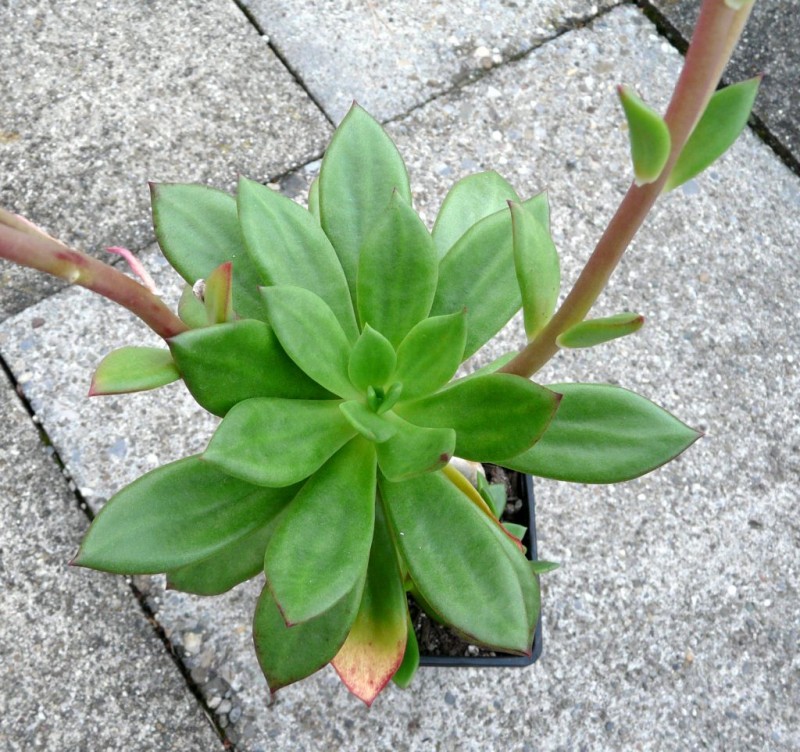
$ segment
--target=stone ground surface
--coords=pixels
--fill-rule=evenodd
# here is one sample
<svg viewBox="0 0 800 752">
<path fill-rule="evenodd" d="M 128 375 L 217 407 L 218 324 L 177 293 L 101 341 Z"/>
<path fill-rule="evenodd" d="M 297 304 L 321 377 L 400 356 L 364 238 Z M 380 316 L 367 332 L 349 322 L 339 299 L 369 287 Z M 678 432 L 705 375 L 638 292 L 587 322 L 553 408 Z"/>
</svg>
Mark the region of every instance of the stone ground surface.
<svg viewBox="0 0 800 752">
<path fill-rule="evenodd" d="M 800 181 L 755 135 L 748 133 L 706 174 L 664 198 L 617 273 L 598 311 L 638 310 L 649 322 L 637 336 L 588 352 L 562 356 L 543 373 L 543 381 L 577 380 L 618 382 L 653 399 L 708 434 L 678 461 L 642 479 L 613 487 L 584 487 L 537 481 L 540 554 L 564 565 L 544 581 L 545 652 L 540 662 L 525 670 L 423 669 L 409 692 L 390 687 L 369 711 L 347 693 L 330 670 L 280 692 L 271 703 L 252 652 L 249 622 L 259 583 L 211 600 L 166 591 L 158 578 L 136 581 L 228 742 L 241 750 L 292 749 L 506 750 L 643 749 L 793 750 L 800 747 L 798 455 L 797 252 Z M 221 747 L 177 668 L 147 625 L 139 603 L 120 579 L 65 568 L 86 523 L 61 475 L 36 443 L 34 427 L 8 387 L 0 404 L 6 430 L 0 447 L 2 612 L 0 645 L 15 645 L 0 661 L 0 738 L 9 749 L 209 750 Z M 497 168 L 525 195 L 548 188 L 565 281 L 572 280 L 629 181 L 625 137 L 613 87 L 625 80 L 662 107 L 681 58 L 636 7 L 614 8 L 583 28 L 553 36 L 575 16 L 590 18 L 599 12 L 590 2 L 516 4 L 550 6 L 546 32 L 520 60 L 499 63 L 461 89 L 418 87 L 401 65 L 375 100 L 389 115 L 409 110 L 406 98 L 445 93 L 389 124 L 407 161 L 418 208 L 430 223 L 450 182 L 478 169 Z M 93 510 L 141 471 L 203 448 L 214 422 L 194 408 L 179 385 L 132 397 L 84 399 L 94 364 L 113 346 L 152 343 L 146 330 L 82 290 L 68 290 L 29 306 L 0 326 L 0 352 L 82 495 Z M 176 19 L 195 17 L 197 31 L 169 16 L 166 3 L 154 3 L 147 35 L 179 36 L 160 64 L 119 82 L 120 96 L 136 84 L 145 103 L 159 101 L 158 69 L 207 64 L 196 83 L 224 91 L 285 89 L 288 105 L 268 104 L 270 118 L 289 118 L 290 128 L 242 153 L 241 132 L 214 110 L 208 127 L 231 141 L 230 162 L 207 164 L 193 142 L 169 135 L 163 144 L 149 133 L 116 133 L 157 162 L 162 155 L 179 176 L 227 185 L 227 168 L 266 180 L 314 157 L 329 127 L 259 35 L 220 1 L 206 22 L 193 4 L 180 5 Z M 351 23 L 339 47 L 315 48 L 322 17 L 313 2 L 302 2 L 307 45 L 323 83 L 312 87 L 293 34 L 250 9 L 276 49 L 335 118 L 344 87 L 364 86 L 359 78 L 324 79 L 337 65 L 366 53 L 357 22 L 386 23 L 389 5 L 351 3 L 362 17 L 334 16 L 330 23 Z M 176 290 L 128 195 L 153 173 L 132 174 L 122 154 L 102 196 L 82 202 L 79 182 L 32 218 L 74 241 L 81 210 L 89 217 L 102 201 L 119 202 L 123 219 L 110 218 L 107 231 L 130 236 L 167 296 Z M 71 180 L 82 161 L 69 142 L 80 129 L 80 110 L 64 105 L 64 135 L 56 138 L 54 168 L 44 167 L 39 146 L 0 143 L 0 160 L 32 159 L 23 179 L 32 192 L 47 185 L 57 167 Z M 464 39 L 506 52 L 528 38 L 477 19 Z M 423 42 L 414 30 L 431 5 L 392 21 L 425 55 L 447 40 L 448 18 Z M 94 53 L 59 38 L 52 69 L 90 70 Z M 208 72 L 239 33 L 246 39 L 248 66 Z M 285 191 L 301 196 L 317 166 L 314 162 L 280 180 Z M 495 11 L 501 19 L 511 3 L 455 3 L 465 18 Z M 5 204 L 32 214 L 16 179 L 0 186 Z M 515 321 L 481 359 L 519 342 L 521 327 Z M 31 124 L 38 123 L 34 75 L 21 79 Z M 450 82 L 460 63 L 445 56 L 432 80 Z M 7 282 L 0 286 L 0 311 L 20 308 Z M 103 26 L 86 22 L 75 32 L 104 39 Z M 23 4 L 0 4 L 17 24 Z M 18 70 L 0 62 L 0 76 L 9 81 Z M 73 4 L 89 19 L 89 4 Z"/>
</svg>

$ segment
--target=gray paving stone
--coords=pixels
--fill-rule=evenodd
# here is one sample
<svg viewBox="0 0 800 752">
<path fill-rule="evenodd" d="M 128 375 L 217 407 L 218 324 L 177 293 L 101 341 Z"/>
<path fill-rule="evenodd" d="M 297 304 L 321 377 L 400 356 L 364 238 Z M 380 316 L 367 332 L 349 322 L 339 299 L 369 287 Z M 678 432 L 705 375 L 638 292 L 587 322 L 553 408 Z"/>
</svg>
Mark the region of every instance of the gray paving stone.
<svg viewBox="0 0 800 752">
<path fill-rule="evenodd" d="M 650 322 L 637 336 L 596 350 L 562 355 L 541 374 L 544 382 L 566 380 L 610 381 L 637 390 L 708 434 L 678 461 L 642 479 L 613 487 L 584 487 L 542 481 L 537 484 L 541 554 L 564 565 L 544 581 L 545 654 L 537 665 L 523 671 L 423 669 L 410 692 L 390 687 L 369 711 L 346 693 L 330 669 L 279 693 L 271 706 L 250 647 L 249 620 L 258 583 L 211 600 L 163 592 L 157 580 L 147 586 L 153 608 L 241 750 L 394 749 L 794 749 L 800 746 L 798 655 L 798 454 L 796 288 L 800 263 L 793 248 L 800 183 L 757 138 L 747 132 L 730 154 L 699 178 L 665 198 L 619 269 L 597 313 L 639 310 Z M 498 68 L 482 81 L 425 106 L 390 127 L 408 160 L 418 207 L 430 222 L 449 184 L 462 174 L 494 166 L 527 196 L 547 186 L 566 280 L 572 280 L 629 181 L 627 144 L 613 88 L 622 81 L 633 84 L 662 106 L 681 59 L 635 9 L 615 10 L 588 28 L 562 35 L 515 64 Z M 108 307 L 80 291 L 66 291 L 0 326 L 0 351 L 14 370 L 80 487 L 95 505 L 145 468 L 199 449 L 210 425 L 181 398 L 181 387 L 128 399 L 83 400 L 93 365 L 108 348 L 145 341 L 143 330 L 112 317 Z M 517 321 L 482 358 L 522 339 Z M 76 315 L 76 298 L 87 306 Z"/>
<path fill-rule="evenodd" d="M 619 4 L 623 0 L 441 0 L 421 2 L 357 0 L 344 3 L 331 3 L 324 0 L 243 0 L 265 33 L 336 123 L 341 119 L 354 99 L 383 122 L 507 60 L 515 58 L 572 25 L 594 16 L 598 11 Z"/>
<path fill-rule="evenodd" d="M 4 374 L 0 375 L 0 521 L 0 747 L 11 752 L 45 752 L 109 750 L 169 751 L 222 750 L 221 742 L 122 577 L 96 577 L 86 571 L 67 567 L 88 524 L 62 475 Z"/>
<path fill-rule="evenodd" d="M 0 2 L 0 165 L 0 206 L 23 214 L 67 242 L 97 255 L 107 246 L 122 245 L 138 251 L 153 240 L 147 181 L 193 180 L 225 188 L 234 187 L 239 172 L 265 179 L 310 159 L 323 148 L 331 127 L 241 12 L 231 0 L 159 0 L 142 4 L 113 0 L 100 6 L 80 0 L 19 2 Z M 0 262 L 0 317 L 29 305 L 58 286 Z"/>
<path fill-rule="evenodd" d="M 766 74 L 754 110 L 772 133 L 788 150 L 796 161 L 800 162 L 800 44 L 800 18 L 795 0 L 757 0 L 740 45 L 725 75 L 730 82 L 744 79 L 758 72 Z M 690 35 L 698 12 L 697 0 L 649 0 L 686 38 Z"/>
</svg>

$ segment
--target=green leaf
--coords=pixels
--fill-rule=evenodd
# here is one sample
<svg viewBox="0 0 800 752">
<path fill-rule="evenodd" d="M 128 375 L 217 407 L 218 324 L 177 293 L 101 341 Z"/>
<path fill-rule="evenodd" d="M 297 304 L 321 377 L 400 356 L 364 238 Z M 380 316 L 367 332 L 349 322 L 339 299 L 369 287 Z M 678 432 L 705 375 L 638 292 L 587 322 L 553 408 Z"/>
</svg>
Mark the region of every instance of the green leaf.
<svg viewBox="0 0 800 752">
<path fill-rule="evenodd" d="M 270 489 L 255 486 L 224 474 L 195 455 L 158 468 L 144 475 L 117 493 L 96 517 L 84 539 L 74 563 L 78 565 L 121 574 L 148 574 L 165 572 L 206 559 L 259 528 L 284 506 L 293 493 L 293 489 Z"/>
<path fill-rule="evenodd" d="M 188 389 L 196 401 L 204 408 L 215 415 L 223 416 L 236 404 L 252 397 L 281 397 L 289 399 L 326 399 L 334 396 L 311 379 L 288 357 L 271 328 L 263 322 L 251 319 L 243 320 L 187 331 L 168 340 L 173 357 Z"/>
<path fill-rule="evenodd" d="M 306 484 L 285 512 L 267 547 L 265 558 L 265 572 L 267 581 L 287 624 L 304 622 L 328 610 L 363 580 L 367 568 L 375 518 L 376 467 L 374 445 L 357 437 L 336 453 Z"/>
<path fill-rule="evenodd" d="M 319 177 L 317 176 L 311 182 L 308 193 L 308 211 L 317 220 L 318 224 L 320 220 L 319 201 Z"/>
<path fill-rule="evenodd" d="M 348 365 L 348 374 L 351 382 L 357 389 L 365 391 L 371 386 L 376 387 L 385 386 L 395 369 L 397 359 L 395 351 L 390 342 L 379 332 L 367 324 L 353 348 Z"/>
<path fill-rule="evenodd" d="M 513 250 L 516 275 L 521 294 L 525 330 L 529 339 L 535 336 L 551 318 L 557 302 L 560 286 L 560 264 L 557 250 L 550 235 L 549 207 L 546 193 L 540 193 L 524 205 L 516 203 L 510 204 L 513 233 Z"/>
<path fill-rule="evenodd" d="M 405 651 L 401 665 L 392 678 L 393 682 L 400 688 L 405 689 L 409 686 L 419 666 L 420 660 L 419 648 L 414 628 L 409 615 L 407 615 L 407 638 Z"/>
<path fill-rule="evenodd" d="M 538 443 L 522 454 L 502 461 L 505 467 L 538 476 L 582 483 L 614 483 L 638 477 L 664 464 L 682 452 L 702 435 L 647 399 L 620 387 L 600 384 L 554 384 L 549 387 L 562 394 L 563 398 L 555 417 Z"/>
<path fill-rule="evenodd" d="M 333 666 L 349 690 L 369 706 L 394 675 L 402 663 L 406 647 L 408 611 L 406 596 L 398 566 L 396 553 L 381 504 L 377 503 L 374 534 L 365 584 L 358 614 L 343 646 L 332 661 Z"/>
<path fill-rule="evenodd" d="M 376 446 L 378 462 L 382 473 L 391 480 L 398 481 L 440 469 L 449 462 L 453 455 L 456 442 L 456 432 L 450 428 L 424 428 L 407 422 L 395 414 L 390 412 L 385 416 L 398 430 L 389 440 Z"/>
<path fill-rule="evenodd" d="M 366 235 L 360 251 L 357 281 L 357 296 L 359 316 L 362 326 L 368 324 L 379 331 L 396 347 L 414 326 L 428 315 L 436 290 L 438 267 L 437 255 L 429 232 L 412 207 L 394 193 L 392 201 Z"/>
<path fill-rule="evenodd" d="M 289 356 L 308 376 L 328 390 L 345 398 L 356 398 L 360 396 L 349 380 L 348 368 L 352 347 L 344 331 L 328 305 L 317 295 L 303 288 L 286 286 L 260 288 L 267 307 L 269 320 L 282 346 Z"/>
<path fill-rule="evenodd" d="M 504 545 L 497 536 L 505 534 L 492 528 L 498 526 L 438 472 L 395 484 L 381 478 L 380 486 L 396 545 L 400 551 L 415 585 L 428 605 L 448 624 L 478 643 L 509 652 L 525 653 L 530 650 L 531 624 L 517 569 L 509 554 L 511 543 Z M 514 548 L 522 566 L 527 566 L 521 553 Z"/>
<path fill-rule="evenodd" d="M 521 307 L 522 300 L 515 270 L 511 217 L 510 210 L 506 208 L 479 221 L 460 238 L 440 262 L 439 281 L 430 316 L 454 313 L 466 309 L 467 319 L 467 340 L 463 358 L 469 357 L 501 329 Z"/>
<path fill-rule="evenodd" d="M 359 335 L 346 278 L 332 245 L 314 217 L 297 203 L 259 183 L 240 178 L 237 197 L 239 216 L 245 243 L 255 266 L 270 285 L 285 285 L 302 287 L 316 294 L 328 304 L 351 342 Z"/>
<path fill-rule="evenodd" d="M 440 257 L 445 255 L 461 236 L 480 220 L 496 212 L 506 209 L 509 201 L 519 201 L 519 198 L 511 185 L 495 171 L 487 171 L 468 176 L 455 183 L 446 196 L 435 222 L 432 235 Z"/>
<path fill-rule="evenodd" d="M 234 319 L 232 300 L 232 262 L 225 262 L 215 269 L 205 281 L 204 292 L 204 304 L 209 324 L 225 323 Z"/>
<path fill-rule="evenodd" d="M 663 118 L 640 98 L 627 86 L 619 86 L 618 92 L 628 124 L 631 152 L 636 184 L 641 185 L 654 182 L 659 177 L 665 166 L 671 152 L 671 139 L 669 129 Z"/>
<path fill-rule="evenodd" d="M 728 150 L 745 127 L 759 88 L 761 76 L 753 78 L 727 87 L 716 92 L 711 98 L 703 114 L 691 134 L 665 184 L 665 192 L 674 189 L 702 172 Z"/>
<path fill-rule="evenodd" d="M 330 662 L 339 650 L 344 642 L 358 611 L 363 584 L 363 578 L 346 595 L 325 612 L 310 620 L 288 627 L 268 587 L 264 587 L 256 607 L 253 626 L 253 637 L 259 663 L 272 692 L 309 676 Z"/>
<path fill-rule="evenodd" d="M 349 401 L 340 404 L 340 409 L 352 426 L 365 438 L 372 442 L 379 443 L 387 441 L 397 432 L 397 428 L 384 416 L 375 413 L 364 404 L 357 401 Z"/>
<path fill-rule="evenodd" d="M 504 528 L 514 537 L 521 541 L 523 538 L 527 530 L 526 526 L 510 522 L 502 523 Z"/>
<path fill-rule="evenodd" d="M 309 400 L 254 398 L 237 404 L 227 414 L 215 432 L 202 458 L 235 477 L 263 486 L 285 486 L 301 481 L 316 471 L 356 433 L 339 408 L 340 400 Z"/>
<path fill-rule="evenodd" d="M 208 558 L 167 572 L 167 588 L 200 595 L 217 595 L 226 592 L 237 585 L 256 576 L 262 572 L 266 547 L 274 529 L 278 516 L 285 506 L 276 504 L 265 516 L 262 524 L 250 533 L 233 541 Z M 276 494 L 285 492 L 287 505 L 299 489 L 299 485 L 274 490 Z"/>
<path fill-rule="evenodd" d="M 494 514 L 495 518 L 499 519 L 505 510 L 507 499 L 505 484 L 501 483 L 495 484 L 490 484 L 482 473 L 477 473 L 477 490 Z"/>
<path fill-rule="evenodd" d="M 591 347 L 638 331 L 644 325 L 644 317 L 634 313 L 627 312 L 607 317 L 587 320 L 572 327 L 557 337 L 556 344 L 562 348 L 582 348 Z"/>
<path fill-rule="evenodd" d="M 544 432 L 556 411 L 559 399 L 557 394 L 522 377 L 510 374 L 489 374 L 480 377 L 459 381 L 433 395 L 397 405 L 396 411 L 403 418 L 418 425 L 437 428 L 453 428 L 456 432 L 455 454 L 465 459 L 487 461 L 514 455 L 531 446 Z"/>
<path fill-rule="evenodd" d="M 154 389 L 178 380 L 180 376 L 170 352 L 161 348 L 128 346 L 114 350 L 104 357 L 95 371 L 88 396 L 116 394 Z"/>
<path fill-rule="evenodd" d="M 447 315 L 431 317 L 418 323 L 408 334 L 400 344 L 397 351 L 397 365 L 394 378 L 403 385 L 402 399 L 409 399 L 433 392 L 445 384 L 453 377 L 462 361 L 467 334 L 466 315 L 464 311 Z"/>
<path fill-rule="evenodd" d="M 356 300 L 356 281 L 359 252 L 368 233 L 383 214 L 395 190 L 410 205 L 411 193 L 406 168 L 395 145 L 379 124 L 355 103 L 335 132 L 323 159 L 319 180 L 319 205 L 321 225 L 334 247 L 347 277 L 352 299 Z"/>
<path fill-rule="evenodd" d="M 531 568 L 535 574 L 539 575 L 551 572 L 559 568 L 560 564 L 543 560 L 531 561 L 530 564 Z"/>
<path fill-rule="evenodd" d="M 189 284 L 208 277 L 219 265 L 227 261 L 233 261 L 233 308 L 241 317 L 264 319 L 263 305 L 258 294 L 257 285 L 264 282 L 257 273 L 245 249 L 240 230 L 235 198 L 225 193 L 199 184 L 151 184 L 152 209 L 156 236 L 161 248 L 168 261 Z"/>
<path fill-rule="evenodd" d="M 190 328 L 199 328 L 208 326 L 208 319 L 204 305 L 195 294 L 191 285 L 185 284 L 178 305 L 178 314 L 182 321 L 187 324 Z"/>
</svg>

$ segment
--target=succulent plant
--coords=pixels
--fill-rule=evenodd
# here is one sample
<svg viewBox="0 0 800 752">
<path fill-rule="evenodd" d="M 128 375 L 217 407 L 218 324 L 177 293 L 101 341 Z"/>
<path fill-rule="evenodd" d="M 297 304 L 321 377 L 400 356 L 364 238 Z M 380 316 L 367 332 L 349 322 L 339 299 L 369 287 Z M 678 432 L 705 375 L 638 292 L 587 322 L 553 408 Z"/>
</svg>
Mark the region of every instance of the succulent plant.
<svg viewBox="0 0 800 752">
<path fill-rule="evenodd" d="M 635 182 L 582 276 L 558 309 L 561 281 L 545 193 L 524 200 L 494 171 L 469 176 L 452 186 L 430 232 L 414 210 L 406 168 L 390 137 L 356 104 L 335 131 L 305 208 L 256 181 L 240 179 L 236 197 L 199 185 L 152 185 L 154 226 L 161 250 L 186 283 L 177 317 L 144 285 L 58 242 L 7 211 L 0 213 L 0 256 L 64 277 L 127 305 L 164 338 L 167 348 L 124 347 L 99 363 L 90 392 L 96 395 L 153 389 L 181 378 L 199 405 L 222 419 L 204 452 L 153 470 L 117 493 L 94 520 L 74 563 L 119 574 L 166 573 L 170 587 L 203 595 L 216 595 L 263 573 L 266 580 L 253 617 L 257 658 L 273 692 L 332 663 L 349 689 L 369 705 L 390 679 L 405 687 L 415 671 L 419 656 L 408 610 L 409 593 L 421 608 L 474 643 L 507 653 L 529 654 L 540 607 L 539 575 L 549 567 L 526 560 L 520 529 L 500 522 L 504 494 L 481 480 L 473 487 L 451 463 L 453 457 L 498 464 L 538 476 L 585 483 L 617 483 L 650 471 L 684 451 L 700 434 L 645 398 L 619 387 L 602 384 L 537 384 L 529 379 L 558 348 L 594 346 L 639 330 L 644 319 L 634 312 L 587 320 L 588 313 L 636 228 L 660 192 L 680 185 L 722 154 L 744 126 L 759 82 L 755 79 L 711 95 L 720 56 L 732 46 L 730 29 L 740 28 L 749 6 L 737 11 L 719 0 L 706 0 L 703 44 L 719 47 L 710 60 L 687 59 L 690 78 L 663 119 L 626 86 L 619 90 L 631 137 Z M 458 370 L 521 309 L 528 342 L 473 374 Z"/>
</svg>

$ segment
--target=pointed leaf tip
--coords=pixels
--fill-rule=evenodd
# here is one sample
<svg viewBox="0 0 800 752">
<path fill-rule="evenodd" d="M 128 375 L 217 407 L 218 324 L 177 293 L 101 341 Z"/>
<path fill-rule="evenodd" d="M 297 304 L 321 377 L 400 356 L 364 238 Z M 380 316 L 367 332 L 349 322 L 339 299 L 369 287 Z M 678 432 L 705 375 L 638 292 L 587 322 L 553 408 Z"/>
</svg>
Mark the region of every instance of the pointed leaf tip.
<svg viewBox="0 0 800 752">
<path fill-rule="evenodd" d="M 628 123 L 631 153 L 636 183 L 641 185 L 653 182 L 659 177 L 669 157 L 671 146 L 671 139 L 668 127 L 662 117 L 637 96 L 629 86 L 620 85 L 617 90 Z"/>
</svg>

